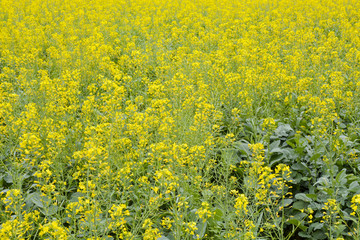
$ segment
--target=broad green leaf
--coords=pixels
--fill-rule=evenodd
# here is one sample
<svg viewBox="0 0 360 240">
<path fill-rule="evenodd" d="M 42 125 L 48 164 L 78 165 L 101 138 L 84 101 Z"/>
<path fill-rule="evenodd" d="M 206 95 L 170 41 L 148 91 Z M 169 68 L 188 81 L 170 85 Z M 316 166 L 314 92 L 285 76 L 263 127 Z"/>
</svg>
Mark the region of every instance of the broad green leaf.
<svg viewBox="0 0 360 240">
<path fill-rule="evenodd" d="M 58 209 L 58 206 L 54 205 L 51 206 L 47 208 L 45 207 L 46 208 L 41 208 L 40 210 L 43 214 L 47 216 L 51 216 L 57 213 Z"/>
<path fill-rule="evenodd" d="M 296 164 L 292 164 L 291 167 L 293 170 L 302 171 L 309 171 L 309 169 L 306 165 L 305 163 L 294 163 Z"/>
<path fill-rule="evenodd" d="M 295 198 L 299 200 L 301 200 L 305 202 L 310 202 L 313 200 L 307 196 L 307 195 L 303 193 L 299 193 L 295 195 Z"/>
<path fill-rule="evenodd" d="M 313 200 L 316 200 L 317 198 L 317 194 L 307 194 L 305 195 Z"/>
<path fill-rule="evenodd" d="M 290 133 L 294 131 L 289 124 L 280 124 L 278 128 L 275 130 L 275 134 L 278 136 L 288 136 Z"/>
<path fill-rule="evenodd" d="M 207 226 L 207 222 L 205 221 L 200 221 L 197 225 L 198 230 L 195 231 L 196 235 L 200 235 L 199 236 L 201 239 L 205 234 Z"/>
<path fill-rule="evenodd" d="M 273 141 L 273 142 L 269 144 L 269 151 L 272 152 L 272 150 L 279 147 L 280 146 L 280 142 L 282 141 L 279 140 L 275 140 L 277 141 Z"/>
<path fill-rule="evenodd" d="M 306 208 L 308 204 L 303 201 L 297 201 L 293 204 L 293 208 L 295 209 L 302 210 Z"/>
<path fill-rule="evenodd" d="M 270 151 L 271 153 L 275 153 L 284 154 L 284 149 L 282 149 L 278 147 L 276 148 L 275 148 Z"/>
<path fill-rule="evenodd" d="M 159 237 L 161 238 L 157 238 L 157 240 L 170 240 L 170 239 L 164 236 Z"/>
<path fill-rule="evenodd" d="M 322 228 L 323 228 L 324 224 L 325 223 L 314 222 L 316 223 L 312 223 L 310 226 L 310 229 L 315 230 L 313 231 L 318 230 Z"/>
<path fill-rule="evenodd" d="M 310 159 L 311 162 L 315 162 L 323 155 L 319 153 L 316 153 L 312 155 Z"/>
<path fill-rule="evenodd" d="M 312 238 L 313 239 L 317 239 L 321 240 L 323 239 L 327 239 L 327 235 L 325 234 L 323 230 L 319 230 L 315 231 L 315 232 L 311 234 Z"/>
<path fill-rule="evenodd" d="M 249 143 L 247 142 L 240 141 L 235 143 L 234 142 L 234 146 L 244 154 L 248 156 L 252 155 L 251 154 L 251 152 L 248 146 Z"/>
<path fill-rule="evenodd" d="M 222 220 L 223 214 L 223 212 L 219 209 L 217 208 L 215 211 L 214 216 L 214 220 L 218 221 Z"/>
<path fill-rule="evenodd" d="M 303 212 L 299 212 L 295 214 L 294 217 L 295 218 L 299 220 L 299 221 L 303 221 L 305 217 L 306 219 L 307 215 L 307 214 Z"/>
<path fill-rule="evenodd" d="M 303 238 L 306 239 L 310 239 L 313 237 L 305 232 L 299 232 L 298 235 Z"/>
<path fill-rule="evenodd" d="M 11 174 L 8 174 L 4 176 L 6 177 L 2 178 L 8 183 L 13 183 L 13 179 Z"/>
<path fill-rule="evenodd" d="M 344 232 L 344 231 L 347 227 L 347 226 L 343 224 L 338 224 L 340 225 L 335 225 L 334 228 L 336 233 L 340 234 Z"/>
<path fill-rule="evenodd" d="M 349 186 L 349 188 L 348 188 L 350 192 L 359 193 L 360 191 L 360 186 L 358 182 L 359 181 L 353 181 Z"/>
<path fill-rule="evenodd" d="M 287 223 L 294 225 L 304 231 L 308 228 L 302 224 L 301 221 L 300 221 L 297 219 L 294 218 L 289 220 L 288 219 Z"/>
<path fill-rule="evenodd" d="M 285 207 L 289 206 L 293 201 L 293 199 L 284 199 L 282 203 L 282 206 Z"/>
<path fill-rule="evenodd" d="M 46 196 L 41 196 L 40 193 L 36 192 L 29 194 L 27 198 L 25 199 L 29 200 L 34 203 L 37 207 L 41 208 L 45 208 L 47 206 L 51 203 L 51 199 L 50 199 Z"/>
<path fill-rule="evenodd" d="M 345 185 L 347 182 L 346 173 L 346 169 L 343 169 L 337 174 L 336 179 L 336 183 L 338 183 L 340 185 Z"/>
<path fill-rule="evenodd" d="M 81 197 L 85 196 L 83 195 L 85 194 L 78 192 L 76 192 L 72 194 L 70 200 L 70 202 L 78 202 L 78 198 Z"/>
</svg>

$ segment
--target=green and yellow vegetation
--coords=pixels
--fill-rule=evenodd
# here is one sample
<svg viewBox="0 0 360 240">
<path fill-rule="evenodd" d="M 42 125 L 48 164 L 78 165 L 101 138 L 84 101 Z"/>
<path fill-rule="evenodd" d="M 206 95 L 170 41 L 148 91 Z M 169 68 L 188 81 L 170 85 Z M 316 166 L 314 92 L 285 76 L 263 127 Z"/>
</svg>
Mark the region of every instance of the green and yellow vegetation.
<svg viewBox="0 0 360 240">
<path fill-rule="evenodd" d="M 213 239 L 332 239 L 360 239 L 360 0 L 195 0 L 133 0 L 0 0 L 0 240 L 47 239 L 133 239 L 156 240 Z"/>
</svg>

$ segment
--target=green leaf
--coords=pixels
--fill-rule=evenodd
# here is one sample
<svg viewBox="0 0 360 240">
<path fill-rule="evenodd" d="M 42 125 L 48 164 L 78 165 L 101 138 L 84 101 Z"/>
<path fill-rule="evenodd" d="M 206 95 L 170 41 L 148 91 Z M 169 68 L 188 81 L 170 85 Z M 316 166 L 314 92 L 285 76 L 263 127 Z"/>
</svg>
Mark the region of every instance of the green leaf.
<svg viewBox="0 0 360 240">
<path fill-rule="evenodd" d="M 279 147 L 281 142 L 280 140 L 275 140 L 277 141 L 273 141 L 271 144 L 270 143 L 268 148 L 270 152 L 272 152 L 272 150 Z"/>
<path fill-rule="evenodd" d="M 248 146 L 249 143 L 247 141 L 243 142 L 245 141 L 239 141 L 235 143 L 234 144 L 235 148 L 236 148 L 242 153 L 248 156 L 251 156 L 251 152 Z"/>
<path fill-rule="evenodd" d="M 215 209 L 214 220 L 218 221 L 222 220 L 223 214 L 223 212 L 219 209 L 217 207 L 216 211 Z"/>
<path fill-rule="evenodd" d="M 335 225 L 334 228 L 336 233 L 340 234 L 344 232 L 344 231 L 347 227 L 347 226 L 343 224 L 338 224 L 340 225 Z"/>
<path fill-rule="evenodd" d="M 311 239 L 313 237 L 305 232 L 300 232 L 297 234 L 301 237 L 306 239 L 309 238 Z"/>
<path fill-rule="evenodd" d="M 288 219 L 287 223 L 294 225 L 297 227 L 299 227 L 301 230 L 306 231 L 307 227 L 302 224 L 301 221 L 300 221 L 297 219 L 294 218 L 289 220 Z"/>
<path fill-rule="evenodd" d="M 282 204 L 284 208 L 285 207 L 286 207 L 290 205 L 293 201 L 293 199 L 284 199 Z"/>
<path fill-rule="evenodd" d="M 81 197 L 85 196 L 83 195 L 85 194 L 78 192 L 76 192 L 72 194 L 70 200 L 70 202 L 78 202 L 78 198 Z"/>
<path fill-rule="evenodd" d="M 323 228 L 324 224 L 325 223 L 314 222 L 316 223 L 312 223 L 309 228 L 313 230 L 313 231 L 318 230 Z"/>
<path fill-rule="evenodd" d="M 317 200 L 317 194 L 307 194 L 305 195 L 313 200 Z"/>
<path fill-rule="evenodd" d="M 205 235 L 207 224 L 207 222 L 205 221 L 200 221 L 197 225 L 198 230 L 196 230 L 196 235 L 199 235 L 200 239 L 201 238 Z"/>
<path fill-rule="evenodd" d="M 49 205 L 50 205 L 51 201 L 51 199 L 46 196 L 41 196 L 40 193 L 36 192 L 29 194 L 26 200 L 28 200 L 35 204 L 36 206 L 40 208 L 44 208 Z"/>
<path fill-rule="evenodd" d="M 343 213 L 343 218 L 346 220 L 356 221 L 359 220 L 355 217 L 351 215 L 345 211 L 341 210 L 342 215 Z"/>
<path fill-rule="evenodd" d="M 329 186 L 330 184 L 328 177 L 322 176 L 324 177 L 320 177 L 316 183 L 314 185 L 320 184 L 322 186 Z"/>
<path fill-rule="evenodd" d="M 294 163 L 296 164 L 292 164 L 291 167 L 293 170 L 300 171 L 310 171 L 310 170 L 306 165 L 305 163 Z"/>
<path fill-rule="evenodd" d="M 271 153 L 275 153 L 284 154 L 284 149 L 282 149 L 278 147 L 276 148 L 275 148 L 270 151 Z"/>
<path fill-rule="evenodd" d="M 315 153 L 315 154 L 311 156 L 310 160 L 311 162 L 315 162 L 323 155 L 319 153 Z"/>
<path fill-rule="evenodd" d="M 294 218 L 289 220 L 288 219 L 287 223 L 292 224 L 296 226 L 298 226 L 302 223 L 300 221 Z"/>
<path fill-rule="evenodd" d="M 299 200 L 301 200 L 305 202 L 310 202 L 313 200 L 307 196 L 305 196 L 307 195 L 303 193 L 299 193 L 295 195 L 295 198 Z"/>
<path fill-rule="evenodd" d="M 280 124 L 278 128 L 275 130 L 275 134 L 278 136 L 288 136 L 290 133 L 294 131 L 289 124 Z"/>
<path fill-rule="evenodd" d="M 291 147 L 294 149 L 296 148 L 296 147 L 295 143 L 291 142 L 293 141 L 287 140 L 286 143 Z"/>
<path fill-rule="evenodd" d="M 256 228 L 259 229 L 260 227 L 263 216 L 263 212 L 261 212 L 259 216 L 257 221 Z"/>
<path fill-rule="evenodd" d="M 6 176 L 5 174 L 4 180 L 8 183 L 13 183 L 13 180 L 12 175 L 8 174 Z"/>
<path fill-rule="evenodd" d="M 319 230 L 318 230 L 313 233 L 312 234 L 312 239 L 317 239 L 321 240 L 322 239 L 326 239 L 327 237 L 327 235 L 323 232 L 325 231 Z"/>
<path fill-rule="evenodd" d="M 307 203 L 306 203 L 302 201 L 297 201 L 293 204 L 293 208 L 298 210 L 302 210 L 306 208 L 307 207 Z"/>
<path fill-rule="evenodd" d="M 343 123 L 340 123 L 339 126 L 340 129 L 345 129 L 346 127 L 347 126 Z"/>
<path fill-rule="evenodd" d="M 47 216 L 51 216 L 57 213 L 58 209 L 58 206 L 54 205 L 51 206 L 47 208 L 45 207 L 46 208 L 41 208 L 40 210 L 43 214 Z"/>
<path fill-rule="evenodd" d="M 170 240 L 170 239 L 164 236 L 159 237 L 161 238 L 157 238 L 157 240 Z"/>
<path fill-rule="evenodd" d="M 345 185 L 347 182 L 346 173 L 346 169 L 342 169 L 337 175 L 335 181 L 336 179 L 336 183 L 340 185 Z"/>
<path fill-rule="evenodd" d="M 307 217 L 307 214 L 303 212 L 298 212 L 298 213 L 294 215 L 294 219 L 295 218 L 300 221 L 303 221 L 304 218 Z"/>
<path fill-rule="evenodd" d="M 271 156 L 270 160 L 271 162 L 269 165 L 269 167 L 271 167 L 275 164 L 282 161 L 285 157 L 281 154 L 281 155 L 276 154 L 275 158 L 274 156 Z"/>
</svg>

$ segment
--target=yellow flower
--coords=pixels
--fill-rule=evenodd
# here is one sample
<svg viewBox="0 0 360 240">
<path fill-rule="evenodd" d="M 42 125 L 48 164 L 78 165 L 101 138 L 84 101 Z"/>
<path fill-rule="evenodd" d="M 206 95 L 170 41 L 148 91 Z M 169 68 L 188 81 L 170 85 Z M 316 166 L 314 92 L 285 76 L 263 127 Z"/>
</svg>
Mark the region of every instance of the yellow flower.
<svg viewBox="0 0 360 240">
<path fill-rule="evenodd" d="M 210 210 L 210 209 L 209 205 L 210 206 L 208 202 L 202 202 L 201 206 L 203 206 L 197 210 L 196 213 L 200 219 L 201 219 L 205 221 L 213 215 L 213 214 Z"/>
<path fill-rule="evenodd" d="M 236 202 L 234 208 L 235 206 L 236 212 L 236 214 L 241 215 L 239 214 L 243 213 L 247 214 L 248 210 L 247 211 L 247 206 L 249 203 L 247 197 L 243 194 L 239 194 L 237 198 L 236 197 Z"/>
<path fill-rule="evenodd" d="M 40 228 L 39 236 L 41 237 L 45 235 L 50 236 L 56 239 L 68 239 L 69 236 L 68 235 L 66 229 L 62 226 L 61 225 L 58 220 L 54 220 L 56 221 L 52 221 L 44 225 L 41 225 Z"/>
</svg>

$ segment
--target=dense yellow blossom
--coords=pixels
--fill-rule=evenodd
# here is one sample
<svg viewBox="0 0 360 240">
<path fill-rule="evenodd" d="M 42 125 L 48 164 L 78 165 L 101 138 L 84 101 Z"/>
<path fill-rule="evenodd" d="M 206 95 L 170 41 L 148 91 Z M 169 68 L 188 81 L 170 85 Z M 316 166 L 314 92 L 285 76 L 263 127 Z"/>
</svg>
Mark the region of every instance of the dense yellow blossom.
<svg viewBox="0 0 360 240">
<path fill-rule="evenodd" d="M 285 227 L 277 221 L 288 221 L 282 216 L 286 203 L 293 204 L 290 193 L 292 178 L 292 163 L 298 169 L 306 168 L 315 162 L 320 165 L 310 174 L 332 173 L 339 167 L 358 169 L 358 122 L 360 103 L 360 1 L 354 0 L 253 0 L 201 0 L 197 1 L 183 0 L 106 0 L 0 0 L 0 239 L 156 239 L 162 237 L 178 239 L 249 239 L 264 238 L 267 228 L 274 232 Z M 347 206 L 351 221 L 357 223 L 360 200 L 353 175 L 346 180 L 353 181 L 353 200 L 336 200 L 338 192 L 330 189 L 318 212 L 308 212 L 309 224 L 323 214 L 322 223 L 335 223 L 333 217 Z M 278 151 L 280 147 L 288 148 L 305 135 L 310 148 L 296 148 L 297 162 L 283 164 L 290 157 Z M 273 139 L 281 123 L 292 124 L 297 138 L 292 142 L 281 136 L 278 141 Z M 312 151 L 311 146 L 320 151 L 319 164 Z M 314 155 L 309 161 L 301 156 L 306 151 Z M 277 154 L 280 162 L 270 163 L 271 157 Z M 308 161 L 304 166 L 298 161 Z"/>
</svg>

